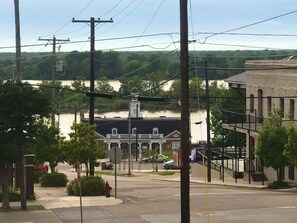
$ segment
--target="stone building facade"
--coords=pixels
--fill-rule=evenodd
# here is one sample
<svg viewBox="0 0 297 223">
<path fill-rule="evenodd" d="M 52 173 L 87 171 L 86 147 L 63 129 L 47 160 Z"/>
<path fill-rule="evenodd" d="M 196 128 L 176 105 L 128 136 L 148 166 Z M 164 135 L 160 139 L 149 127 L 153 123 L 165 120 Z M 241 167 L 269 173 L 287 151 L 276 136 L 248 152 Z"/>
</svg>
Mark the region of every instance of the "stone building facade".
<svg viewBox="0 0 297 223">
<path fill-rule="evenodd" d="M 237 88 L 246 88 L 246 104 L 245 123 L 235 124 L 236 130 L 237 131 L 245 133 L 247 137 L 246 143 L 248 160 L 245 165 L 246 170 L 262 171 L 254 154 L 254 150 L 257 143 L 257 139 L 258 131 L 262 123 L 268 116 L 272 109 L 277 109 L 283 112 L 283 123 L 285 124 L 291 121 L 295 122 L 297 118 L 297 61 L 293 58 L 289 58 L 284 60 L 267 60 L 247 61 L 245 65 L 246 70 L 244 73 L 231 77 L 226 80 L 230 87 Z M 297 171 L 296 167 L 290 165 L 281 170 L 282 180 L 289 182 L 297 182 Z M 265 168 L 264 173 L 269 183 L 277 179 L 276 171 L 270 168 Z M 234 126 L 223 124 L 223 128 L 234 128 Z"/>
</svg>

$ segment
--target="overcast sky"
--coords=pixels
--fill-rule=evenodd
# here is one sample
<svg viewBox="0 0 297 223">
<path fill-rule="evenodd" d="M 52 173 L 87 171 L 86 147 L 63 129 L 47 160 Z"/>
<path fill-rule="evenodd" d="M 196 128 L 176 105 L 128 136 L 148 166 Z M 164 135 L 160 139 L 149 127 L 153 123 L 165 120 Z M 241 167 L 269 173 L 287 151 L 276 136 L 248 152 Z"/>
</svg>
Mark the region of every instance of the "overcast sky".
<svg viewBox="0 0 297 223">
<path fill-rule="evenodd" d="M 50 39 L 55 35 L 57 39 L 70 39 L 69 43 L 61 45 L 60 50 L 67 51 L 76 50 L 80 51 L 89 50 L 90 27 L 85 23 L 72 23 L 72 18 L 79 20 L 88 20 L 92 17 L 99 18 L 106 20 L 113 18 L 114 23 L 101 23 L 96 26 L 96 50 L 171 50 L 179 48 L 179 0 L 55 0 L 20 0 L 21 43 L 23 52 L 48 52 L 52 50 L 51 45 L 45 46 L 47 41 L 38 41 L 38 38 Z M 297 43 L 297 21 L 297 0 L 188 0 L 189 26 L 189 40 L 196 40 L 189 45 L 190 50 L 211 50 L 264 49 L 296 49 Z M 15 52 L 14 0 L 0 0 L 0 52 Z M 250 34 L 266 34 L 273 35 L 277 34 L 282 36 L 256 36 Z M 235 29 L 228 34 L 223 32 Z M 217 35 L 211 33 L 222 33 Z"/>
</svg>

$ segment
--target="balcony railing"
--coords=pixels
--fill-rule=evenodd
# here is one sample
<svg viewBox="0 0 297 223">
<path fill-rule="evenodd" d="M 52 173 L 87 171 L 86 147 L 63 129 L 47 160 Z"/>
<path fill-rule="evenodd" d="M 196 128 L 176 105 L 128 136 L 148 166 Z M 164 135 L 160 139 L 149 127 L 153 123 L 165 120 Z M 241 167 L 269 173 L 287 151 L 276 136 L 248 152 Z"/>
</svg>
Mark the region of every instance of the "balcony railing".
<svg viewBox="0 0 297 223">
<path fill-rule="evenodd" d="M 137 138 L 140 139 L 162 139 L 164 137 L 163 134 L 137 134 Z M 129 134 L 108 134 L 105 136 L 109 139 L 129 139 Z M 136 134 L 132 134 L 130 135 L 131 139 L 136 139 Z"/>
<path fill-rule="evenodd" d="M 258 131 L 259 127 L 262 126 L 264 119 L 262 116 L 257 116 L 255 110 L 235 111 L 231 111 L 223 110 L 223 124 L 230 126 L 228 127 L 239 128 L 254 131 Z"/>
</svg>

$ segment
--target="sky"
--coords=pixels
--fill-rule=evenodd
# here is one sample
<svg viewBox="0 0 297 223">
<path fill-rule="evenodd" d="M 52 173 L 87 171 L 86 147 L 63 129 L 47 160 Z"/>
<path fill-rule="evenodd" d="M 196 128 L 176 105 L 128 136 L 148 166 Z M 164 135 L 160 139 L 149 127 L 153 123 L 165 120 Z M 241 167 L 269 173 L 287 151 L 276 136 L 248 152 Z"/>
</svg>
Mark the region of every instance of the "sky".
<svg viewBox="0 0 297 223">
<path fill-rule="evenodd" d="M 73 23 L 72 18 L 79 20 L 90 20 L 91 16 L 96 19 L 107 20 L 113 19 L 113 23 L 97 23 L 95 31 L 96 41 L 95 50 L 111 51 L 109 50 L 120 51 L 171 50 L 179 50 L 180 28 L 179 0 L 52 0 L 19 0 L 22 52 L 52 52 L 52 46 L 47 41 L 38 39 L 52 39 L 54 35 L 59 40 L 64 40 L 69 38 L 69 42 L 58 41 L 57 50 L 62 52 L 77 51 L 86 51 L 90 49 L 89 37 L 90 33 L 89 23 Z M 189 50 L 243 50 L 266 49 L 297 49 L 297 0 L 188 0 Z M 15 27 L 14 0 L 0 0 L 0 52 L 15 52 Z"/>
</svg>

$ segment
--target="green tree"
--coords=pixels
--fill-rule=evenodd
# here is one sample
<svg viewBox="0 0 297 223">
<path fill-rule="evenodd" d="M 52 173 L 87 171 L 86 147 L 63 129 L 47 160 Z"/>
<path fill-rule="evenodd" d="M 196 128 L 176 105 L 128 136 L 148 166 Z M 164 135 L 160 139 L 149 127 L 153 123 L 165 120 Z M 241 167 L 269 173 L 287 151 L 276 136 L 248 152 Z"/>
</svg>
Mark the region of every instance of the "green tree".
<svg viewBox="0 0 297 223">
<path fill-rule="evenodd" d="M 64 160 L 64 155 L 60 145 L 64 139 L 65 138 L 60 136 L 61 133 L 57 124 L 53 125 L 52 125 L 50 121 L 48 120 L 41 119 L 38 124 L 40 126 L 33 141 L 30 146 L 30 148 L 35 155 L 35 160 L 36 164 L 42 163 L 46 161 L 49 162 L 50 170 L 51 168 L 51 173 L 55 172 L 55 169 L 59 162 L 63 162 Z"/>
<path fill-rule="evenodd" d="M 101 79 L 97 81 L 95 90 L 102 93 L 112 93 L 114 92 L 114 88 L 110 85 L 108 80 L 107 77 L 103 76 L 105 77 L 99 78 Z"/>
<path fill-rule="evenodd" d="M 131 92 L 133 88 L 136 88 L 137 90 L 137 92 L 142 92 L 148 89 L 148 83 L 139 76 L 133 76 L 135 77 L 127 78 L 126 78 L 120 81 L 121 82 L 121 86 L 119 90 L 120 94 L 121 94 L 124 96 L 131 95 Z"/>
<path fill-rule="evenodd" d="M 277 181 L 281 181 L 280 169 L 288 164 L 288 159 L 284 156 L 285 146 L 287 142 L 287 136 L 286 127 L 282 126 L 282 119 L 281 112 L 277 110 L 273 110 L 269 116 L 264 122 L 259 132 L 258 139 L 258 143 L 256 147 L 256 154 L 260 162 L 260 165 L 264 167 L 271 167 L 277 171 Z"/>
<path fill-rule="evenodd" d="M 284 155 L 292 165 L 297 166 L 297 130 L 295 125 L 289 125 L 289 126 L 287 129 L 287 133 L 288 137 L 287 142 L 285 146 Z"/>
<path fill-rule="evenodd" d="M 235 141 L 234 132 L 225 130 L 222 128 L 222 124 L 230 121 L 232 123 L 238 122 L 243 121 L 241 122 L 246 122 L 246 120 L 240 120 L 238 116 L 234 117 L 228 118 L 224 116 L 224 110 L 230 110 L 239 113 L 245 113 L 245 97 L 241 96 L 245 94 L 239 89 L 231 89 L 233 88 L 228 89 L 224 88 L 225 89 L 221 89 L 220 97 L 215 100 L 211 107 L 211 125 L 210 127 L 213 134 L 212 143 L 215 147 L 216 146 L 222 145 L 222 138 L 224 137 L 225 146 L 235 146 L 233 145 L 241 146 L 245 146 L 245 134 L 237 133 L 236 142 Z M 240 117 L 245 117 L 244 115 Z"/>
<path fill-rule="evenodd" d="M 64 142 L 62 147 L 65 152 L 65 156 L 68 163 L 75 166 L 78 162 L 87 166 L 89 162 L 96 163 L 97 159 L 105 157 L 105 151 L 101 148 L 99 146 L 97 142 L 99 136 L 96 132 L 96 125 L 92 125 L 90 126 L 86 123 L 73 123 L 71 128 L 72 132 L 69 133 L 70 139 Z M 87 167 L 87 175 L 89 173 Z"/>
<path fill-rule="evenodd" d="M 12 163 L 19 163 L 20 170 L 23 171 L 23 155 L 26 154 L 26 147 L 33 139 L 38 129 L 37 121 L 41 118 L 49 116 L 50 110 L 50 97 L 46 94 L 42 93 L 39 89 L 35 88 L 28 84 L 21 85 L 17 85 L 10 82 L 1 82 L 0 87 L 0 142 L 1 140 L 0 149 L 0 166 L 1 182 L 3 197 L 2 208 L 9 208 L 8 185 L 9 169 L 12 165 Z M 23 186 L 21 186 L 21 203 L 22 209 L 26 209 L 26 194 Z"/>
</svg>

